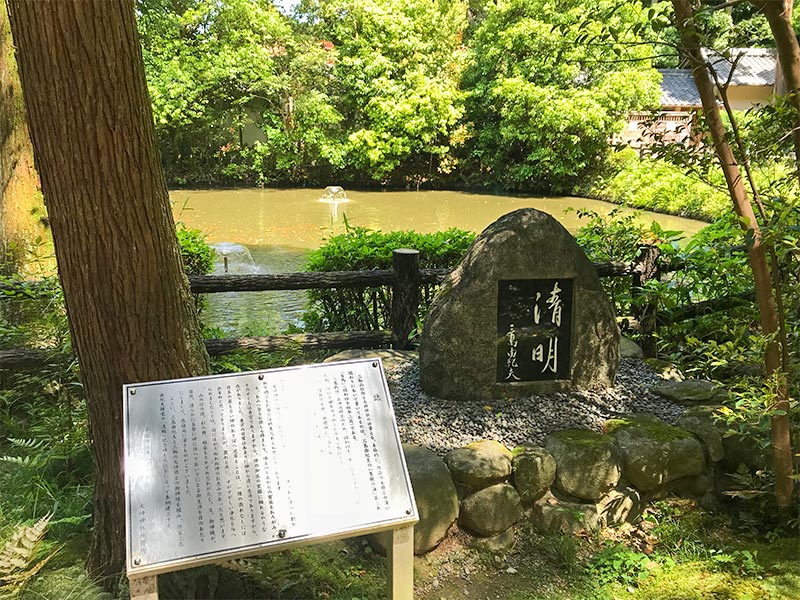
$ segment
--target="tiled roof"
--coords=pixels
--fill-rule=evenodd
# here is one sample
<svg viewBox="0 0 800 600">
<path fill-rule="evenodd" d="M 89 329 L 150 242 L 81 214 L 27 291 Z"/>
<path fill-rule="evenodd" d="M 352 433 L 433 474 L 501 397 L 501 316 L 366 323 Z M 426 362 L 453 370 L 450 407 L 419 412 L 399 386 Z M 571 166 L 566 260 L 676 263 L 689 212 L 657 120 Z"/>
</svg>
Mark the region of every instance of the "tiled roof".
<svg viewBox="0 0 800 600">
<path fill-rule="evenodd" d="M 701 105 L 701 101 L 690 70 L 686 69 L 661 69 L 657 70 L 662 74 L 661 95 L 661 106 L 684 106 L 688 107 Z"/>
<path fill-rule="evenodd" d="M 731 48 L 725 56 L 714 50 L 704 48 L 703 53 L 705 60 L 711 63 L 722 85 L 727 81 L 733 67 L 733 75 L 731 79 L 731 85 L 753 86 L 772 86 L 775 82 L 776 58 L 775 51 L 771 49 L 753 48 Z"/>
<path fill-rule="evenodd" d="M 702 51 L 705 59 L 712 64 L 721 84 L 726 82 L 735 63 L 730 85 L 735 86 L 773 86 L 775 81 L 776 58 L 775 51 L 771 49 L 749 48 L 733 48 L 727 57 L 714 50 L 706 49 Z M 701 103 L 690 69 L 658 69 L 662 75 L 661 94 L 661 106 L 699 107 Z"/>
</svg>

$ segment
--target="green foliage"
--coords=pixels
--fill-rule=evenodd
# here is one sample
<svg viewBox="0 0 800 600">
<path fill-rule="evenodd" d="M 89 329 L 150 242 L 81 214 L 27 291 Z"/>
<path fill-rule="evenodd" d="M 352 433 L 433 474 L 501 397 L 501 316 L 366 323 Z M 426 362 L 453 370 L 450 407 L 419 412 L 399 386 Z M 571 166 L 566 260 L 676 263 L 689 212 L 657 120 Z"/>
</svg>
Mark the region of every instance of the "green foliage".
<svg viewBox="0 0 800 600">
<path fill-rule="evenodd" d="M 717 570 L 736 573 L 746 576 L 759 576 L 765 571 L 757 561 L 757 551 L 744 550 L 733 550 L 729 552 L 721 550 L 714 550 L 711 554 L 711 561 Z"/>
<path fill-rule="evenodd" d="M 587 574 L 594 579 L 602 586 L 614 582 L 629 586 L 634 586 L 647 577 L 651 568 L 651 560 L 646 554 L 632 550 L 622 544 L 616 544 L 607 546 L 592 558 L 587 567 Z"/>
<path fill-rule="evenodd" d="M 284 367 L 303 356 L 302 350 L 298 347 L 268 353 L 244 350 L 229 354 L 211 357 L 211 370 L 212 374 L 244 372 L 263 369 Z"/>
<path fill-rule="evenodd" d="M 288 19 L 269 0 L 191 0 L 178 2 L 169 0 L 138 0 L 137 9 L 146 71 L 163 161 L 168 179 L 176 182 L 215 183 L 242 181 L 262 183 L 303 179 L 316 160 L 337 154 L 327 132 L 339 120 L 324 94 L 328 72 L 325 53 L 315 40 L 298 34 Z M 263 150 L 247 150 L 241 143 L 240 134 L 248 124 L 261 130 Z M 263 159 L 277 153 L 279 160 L 268 163 Z M 303 93 L 309 86 L 316 89 L 310 94 Z"/>
<path fill-rule="evenodd" d="M 457 85 L 463 54 L 459 41 L 466 24 L 464 5 L 448 2 L 376 0 L 354 4 L 337 0 L 310 0 L 297 6 L 294 20 L 280 13 L 269 0 L 187 0 L 138 0 L 139 20 L 147 75 L 167 178 L 178 183 L 244 182 L 264 185 L 285 182 L 359 181 L 417 185 L 437 175 L 441 158 L 449 151 L 450 139 L 461 114 L 461 94 Z"/>
<path fill-rule="evenodd" d="M 658 75 L 643 59 L 647 56 L 630 25 L 644 21 L 646 14 L 638 3 L 595 2 L 555 3 L 538 0 L 505 0 L 488 6 L 485 17 L 475 30 L 470 41 L 470 62 L 461 84 L 467 92 L 468 166 L 474 173 L 473 185 L 499 185 L 508 189 L 535 189 L 552 192 L 568 191 L 600 165 L 608 149 L 607 139 L 621 129 L 624 117 L 629 111 L 658 104 Z M 610 26 L 609 19 L 620 33 L 613 39 L 601 35 Z M 602 40 L 586 41 L 601 36 Z"/>
<path fill-rule="evenodd" d="M 730 212 L 730 200 L 724 188 L 724 182 L 716 170 L 706 172 L 713 181 L 713 185 L 679 167 L 657 158 L 638 157 L 633 149 L 627 148 L 614 154 L 604 173 L 596 178 L 586 191 L 588 195 L 632 207 L 701 219 L 713 219 Z"/>
<path fill-rule="evenodd" d="M 215 252 L 208 244 L 205 239 L 205 235 L 198 229 L 193 229 L 187 228 L 184 224 L 179 223 L 176 228 L 176 232 L 185 271 L 187 275 L 201 276 L 209 274 L 213 271 L 216 257 Z"/>
<path fill-rule="evenodd" d="M 618 262 L 630 265 L 639 254 L 642 245 L 657 245 L 664 256 L 672 256 L 675 252 L 680 232 L 663 230 L 654 220 L 648 228 L 641 222 L 639 213 L 624 211 L 620 208 L 615 208 L 605 216 L 593 211 L 578 209 L 576 212 L 580 218 L 589 221 L 579 229 L 575 236 L 577 241 L 592 262 Z M 614 304 L 617 315 L 630 315 L 633 299 L 631 289 L 631 276 L 604 278 L 602 284 Z M 649 298 L 641 297 L 642 302 Z"/>
<path fill-rule="evenodd" d="M 451 150 L 451 141 L 462 113 L 462 93 L 458 88 L 458 81 L 463 64 L 464 51 L 460 38 L 467 25 L 465 3 L 440 0 L 365 0 L 355 3 L 344 0 L 307 0 L 300 3 L 297 13 L 300 20 L 306 23 L 314 36 L 330 43 L 330 87 L 334 103 L 344 120 L 343 161 L 347 168 L 343 178 L 350 180 L 396 184 L 417 185 L 438 177 L 443 157 Z"/>
<path fill-rule="evenodd" d="M 696 12 L 695 25 L 703 47 L 724 50 L 728 48 L 757 47 L 774 47 L 774 41 L 767 20 L 759 11 L 755 4 L 750 2 L 738 2 L 728 11 L 715 9 L 712 2 L 703 2 L 704 7 Z M 653 46 L 654 65 L 659 68 L 676 68 L 683 66 L 680 57 L 680 38 L 675 26 L 672 5 L 669 0 L 653 2 L 650 9 L 657 18 L 650 19 L 653 24 L 649 37 Z"/>
<path fill-rule="evenodd" d="M 392 251 L 399 248 L 414 248 L 420 252 L 419 268 L 453 268 L 463 255 L 474 238 L 474 234 L 456 229 L 430 234 L 421 234 L 411 231 L 380 232 L 358 227 L 348 227 L 346 233 L 332 237 L 320 248 L 310 253 L 306 265 L 307 271 L 326 271 L 392 269 Z M 375 330 L 388 327 L 391 298 L 391 290 L 386 288 L 368 288 L 363 290 L 349 289 L 309 290 L 310 306 L 304 317 L 307 327 L 315 331 Z M 423 317 L 434 291 L 433 286 L 425 286 L 419 319 Z"/>
</svg>

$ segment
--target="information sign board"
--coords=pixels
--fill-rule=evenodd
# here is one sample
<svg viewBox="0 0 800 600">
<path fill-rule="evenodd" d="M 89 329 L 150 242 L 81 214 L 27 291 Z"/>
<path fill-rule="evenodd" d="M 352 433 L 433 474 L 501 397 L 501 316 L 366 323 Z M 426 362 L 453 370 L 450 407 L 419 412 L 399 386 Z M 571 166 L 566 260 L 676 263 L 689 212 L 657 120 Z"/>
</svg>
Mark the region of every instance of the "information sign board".
<svg viewBox="0 0 800 600">
<path fill-rule="evenodd" d="M 128 385 L 124 387 L 125 477 L 129 576 L 164 572 L 271 548 L 384 530 L 415 522 L 418 517 L 385 378 L 379 360 L 358 360 L 227 375 Z"/>
<path fill-rule="evenodd" d="M 497 345 L 496 381 L 500 383 L 569 379 L 572 323 L 573 287 L 574 280 L 570 278 L 554 279 L 530 279 L 498 280 Z"/>
</svg>

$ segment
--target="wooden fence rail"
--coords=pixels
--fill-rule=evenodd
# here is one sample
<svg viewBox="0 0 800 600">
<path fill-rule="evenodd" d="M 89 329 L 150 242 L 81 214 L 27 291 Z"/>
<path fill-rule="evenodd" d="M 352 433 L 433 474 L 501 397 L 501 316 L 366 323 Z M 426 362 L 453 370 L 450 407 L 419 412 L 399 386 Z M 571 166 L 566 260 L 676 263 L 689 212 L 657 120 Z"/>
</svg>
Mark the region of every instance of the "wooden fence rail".
<svg viewBox="0 0 800 600">
<path fill-rule="evenodd" d="M 439 285 L 449 273 L 449 269 L 418 269 L 419 252 L 412 249 L 398 249 L 393 252 L 393 268 L 389 270 L 287 273 L 280 274 L 195 276 L 189 278 L 192 292 L 200 294 L 233 292 L 380 287 L 392 287 L 392 301 L 389 331 L 327 332 L 248 338 L 212 339 L 204 341 L 209 355 L 221 355 L 241 349 L 268 351 L 289 348 L 308 350 L 392 347 L 396 349 L 406 349 L 410 346 L 409 335 L 415 326 L 423 285 Z M 659 312 L 654 300 L 642 299 L 647 282 L 660 277 L 662 272 L 674 269 L 660 269 L 658 250 L 653 246 L 642 246 L 638 256 L 632 264 L 616 262 L 594 263 L 599 277 L 632 276 L 632 294 L 634 298 L 634 316 L 646 356 L 655 356 L 655 332 L 658 325 L 730 307 L 737 299 L 722 298 Z M 0 350 L 0 369 L 26 368 L 66 360 L 52 351 L 29 349 Z M 47 294 L 53 287 L 39 282 L 0 283 L 0 293 L 17 293 L 26 298 Z"/>
</svg>

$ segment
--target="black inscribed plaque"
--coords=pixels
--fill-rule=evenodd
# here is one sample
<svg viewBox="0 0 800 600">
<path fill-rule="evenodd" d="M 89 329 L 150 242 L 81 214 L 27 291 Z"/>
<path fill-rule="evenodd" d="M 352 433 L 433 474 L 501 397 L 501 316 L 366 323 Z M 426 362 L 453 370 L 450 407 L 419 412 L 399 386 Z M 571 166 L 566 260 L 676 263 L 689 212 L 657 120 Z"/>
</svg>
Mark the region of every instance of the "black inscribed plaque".
<svg viewBox="0 0 800 600">
<path fill-rule="evenodd" d="M 497 350 L 496 379 L 497 383 L 510 383 L 524 381 L 569 380 L 572 322 L 573 278 L 557 279 L 522 279 L 498 281 Z"/>
</svg>

